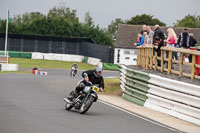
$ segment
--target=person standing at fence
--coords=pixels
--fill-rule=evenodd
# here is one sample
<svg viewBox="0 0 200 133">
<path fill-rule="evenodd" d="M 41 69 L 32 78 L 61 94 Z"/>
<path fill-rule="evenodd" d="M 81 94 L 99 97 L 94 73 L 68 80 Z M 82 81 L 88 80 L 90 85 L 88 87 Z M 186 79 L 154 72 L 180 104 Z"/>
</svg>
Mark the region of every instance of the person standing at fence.
<svg viewBox="0 0 200 133">
<path fill-rule="evenodd" d="M 168 28 L 167 31 L 168 35 L 167 40 L 167 47 L 169 47 L 174 48 L 176 43 L 177 43 L 178 38 L 177 37 L 177 36 L 175 32 L 172 28 Z M 166 51 L 166 57 L 168 58 L 169 53 L 170 52 Z M 172 54 L 172 59 L 174 57 L 176 53 L 174 51 Z M 168 63 L 167 61 L 167 65 L 168 67 Z"/>
<path fill-rule="evenodd" d="M 157 51 L 157 56 L 160 57 L 161 55 L 161 50 L 160 50 L 162 46 L 165 46 L 166 44 L 166 40 L 161 39 L 159 36 L 155 36 L 154 40 L 155 39 L 153 46 L 157 46 L 157 48 L 155 47 L 153 47 L 153 49 L 156 53 Z M 157 60 L 157 65 L 160 66 L 161 66 L 161 61 L 159 60 Z"/>
<path fill-rule="evenodd" d="M 197 41 L 194 37 L 194 35 L 195 34 L 191 33 L 189 35 L 189 47 L 193 47 L 197 45 Z M 189 62 L 192 62 L 192 55 L 189 55 L 188 59 L 189 57 Z"/>
<path fill-rule="evenodd" d="M 143 35 L 144 32 L 147 32 L 147 26 L 145 25 L 142 26 L 142 31 L 139 33 Z"/>
<path fill-rule="evenodd" d="M 178 43 L 180 47 L 181 48 L 188 49 L 190 47 L 189 44 L 189 37 L 188 30 L 186 27 L 182 33 L 180 33 L 178 40 L 177 44 Z M 185 58 L 189 56 L 188 54 L 184 54 L 183 56 L 183 60 L 185 60 Z"/>
<path fill-rule="evenodd" d="M 150 26 L 147 26 L 147 31 L 148 37 L 147 44 L 151 46 L 153 44 L 153 40 L 154 32 L 152 31 Z"/>
<path fill-rule="evenodd" d="M 157 36 L 162 40 L 166 39 L 165 38 L 164 32 L 161 30 L 159 25 L 155 25 L 155 31 L 153 37 L 153 45 L 155 42 L 155 37 Z"/>
<path fill-rule="evenodd" d="M 144 32 L 143 34 L 144 38 L 144 42 L 143 46 L 147 45 L 148 37 L 147 32 Z"/>
<path fill-rule="evenodd" d="M 191 33 L 189 35 L 189 46 L 192 47 L 196 46 L 197 45 L 197 41 L 194 37 L 194 35 L 195 34 Z"/>
<path fill-rule="evenodd" d="M 138 37 L 140 40 L 139 41 L 141 42 L 135 43 L 133 44 L 136 46 L 140 46 L 144 44 L 144 36 L 143 35 L 139 33 L 138 36 Z"/>
<path fill-rule="evenodd" d="M 189 48 L 189 37 L 188 30 L 186 27 L 182 33 L 180 33 L 178 40 L 178 42 L 176 42 L 180 45 L 179 46 L 184 48 L 187 49 Z"/>
</svg>

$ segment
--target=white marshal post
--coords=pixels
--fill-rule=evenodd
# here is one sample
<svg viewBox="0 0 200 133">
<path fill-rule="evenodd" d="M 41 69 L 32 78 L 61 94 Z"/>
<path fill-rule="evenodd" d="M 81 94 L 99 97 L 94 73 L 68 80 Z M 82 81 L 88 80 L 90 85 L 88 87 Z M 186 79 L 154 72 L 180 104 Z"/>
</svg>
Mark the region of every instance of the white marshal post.
<svg viewBox="0 0 200 133">
<path fill-rule="evenodd" d="M 5 44 L 5 55 L 6 57 L 7 47 L 7 43 L 8 29 L 8 24 L 9 14 L 9 10 L 7 8 L 7 14 L 6 27 L 6 31 Z"/>
</svg>

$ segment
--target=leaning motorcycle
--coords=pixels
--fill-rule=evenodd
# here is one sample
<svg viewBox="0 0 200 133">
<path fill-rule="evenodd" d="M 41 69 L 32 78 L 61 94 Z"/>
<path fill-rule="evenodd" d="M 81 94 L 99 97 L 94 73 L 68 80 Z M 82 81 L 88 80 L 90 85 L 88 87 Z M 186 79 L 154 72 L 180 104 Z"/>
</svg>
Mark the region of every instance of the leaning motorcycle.
<svg viewBox="0 0 200 133">
<path fill-rule="evenodd" d="M 75 98 L 71 99 L 70 100 L 70 95 L 75 92 L 73 91 L 70 93 L 68 98 L 64 98 L 65 103 L 66 101 L 65 108 L 67 110 L 69 110 L 73 108 L 74 106 L 74 109 L 79 111 L 80 114 L 84 114 L 85 113 L 89 110 L 93 103 L 94 102 L 96 102 L 98 98 L 98 96 L 96 92 L 100 90 L 99 89 L 96 85 L 95 87 L 90 81 L 90 85 L 89 86 L 85 86 L 83 90 L 79 92 L 79 93 Z"/>
</svg>

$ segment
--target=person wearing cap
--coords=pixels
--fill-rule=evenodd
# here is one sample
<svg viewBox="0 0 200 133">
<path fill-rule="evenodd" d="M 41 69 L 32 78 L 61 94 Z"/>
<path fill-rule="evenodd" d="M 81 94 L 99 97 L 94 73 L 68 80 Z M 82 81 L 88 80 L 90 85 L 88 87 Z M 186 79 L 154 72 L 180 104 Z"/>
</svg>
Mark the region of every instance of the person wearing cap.
<svg viewBox="0 0 200 133">
<path fill-rule="evenodd" d="M 77 97 L 77 94 L 84 89 L 84 87 L 89 85 L 90 83 L 91 81 L 91 83 L 99 86 L 99 91 L 103 92 L 102 91 L 104 90 L 104 80 L 102 76 L 102 67 L 99 66 L 97 67 L 93 70 L 88 70 L 83 72 L 82 75 L 83 79 L 79 81 L 76 87 L 74 92 L 71 94 L 70 95 L 71 97 L 70 98 L 71 100 L 76 97 Z"/>
</svg>

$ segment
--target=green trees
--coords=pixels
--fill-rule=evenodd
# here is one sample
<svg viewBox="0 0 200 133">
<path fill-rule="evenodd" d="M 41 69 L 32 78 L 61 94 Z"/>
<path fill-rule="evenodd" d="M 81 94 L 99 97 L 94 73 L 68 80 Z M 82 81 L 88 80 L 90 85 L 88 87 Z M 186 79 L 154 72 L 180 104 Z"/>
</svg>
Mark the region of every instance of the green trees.
<svg viewBox="0 0 200 133">
<path fill-rule="evenodd" d="M 62 36 L 69 37 L 88 37 L 94 40 L 97 44 L 113 46 L 113 42 L 112 37 L 108 32 L 99 28 L 99 26 L 95 26 L 93 21 L 88 12 L 85 17 L 85 23 L 83 23 L 79 22 L 79 19 L 76 14 L 76 10 L 72 10 L 63 5 L 61 5 L 57 7 L 56 6 L 49 10 L 48 14 L 46 15 L 42 14 L 38 12 L 24 13 L 26 14 L 16 16 L 14 17 L 12 23 L 9 23 L 9 33 L 29 34 L 44 35 Z M 0 32 L 5 32 L 6 26 L 6 20 L 4 20 L 0 19 Z"/>
<path fill-rule="evenodd" d="M 138 25 L 144 25 L 144 24 L 148 25 L 153 26 L 157 24 L 161 26 L 165 26 L 167 25 L 156 18 L 152 18 L 154 17 L 151 15 L 143 14 L 141 15 L 136 15 L 136 16 L 131 18 L 131 19 L 127 21 L 127 24 Z"/>
<path fill-rule="evenodd" d="M 188 15 L 186 16 L 182 19 L 181 20 L 177 20 L 177 23 L 174 24 L 175 27 L 181 27 L 196 28 L 200 28 L 200 16 L 192 15 Z"/>
<path fill-rule="evenodd" d="M 110 33 L 111 34 L 113 39 L 116 39 L 116 33 L 118 26 L 118 24 L 123 24 L 124 23 L 122 19 L 118 18 L 114 20 L 114 22 L 113 20 L 109 26 L 108 24 L 108 33 Z"/>
</svg>

